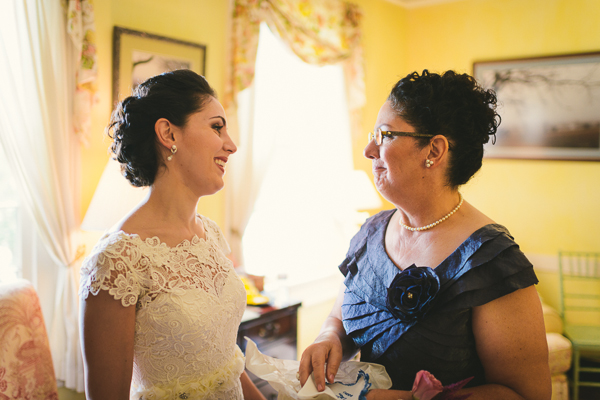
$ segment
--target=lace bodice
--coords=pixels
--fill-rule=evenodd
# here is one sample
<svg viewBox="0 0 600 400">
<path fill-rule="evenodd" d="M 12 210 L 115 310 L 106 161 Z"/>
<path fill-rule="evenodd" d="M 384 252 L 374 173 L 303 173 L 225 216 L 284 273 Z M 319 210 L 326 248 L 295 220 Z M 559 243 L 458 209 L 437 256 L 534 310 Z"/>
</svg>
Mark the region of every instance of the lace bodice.
<svg viewBox="0 0 600 400">
<path fill-rule="evenodd" d="M 85 299 L 89 294 L 96 295 L 101 290 L 106 290 L 125 307 L 136 306 L 133 377 L 131 391 L 131 399 L 242 399 L 240 377 L 244 367 L 243 355 L 236 344 L 237 331 L 245 308 L 245 289 L 226 256 L 230 249 L 217 225 L 208 218 L 200 216 L 206 231 L 206 240 L 195 237 L 190 241 L 186 240 L 175 247 L 170 247 L 155 237 L 142 240 L 139 236 L 121 231 L 105 234 L 84 261 L 81 272 L 80 296 Z"/>
</svg>

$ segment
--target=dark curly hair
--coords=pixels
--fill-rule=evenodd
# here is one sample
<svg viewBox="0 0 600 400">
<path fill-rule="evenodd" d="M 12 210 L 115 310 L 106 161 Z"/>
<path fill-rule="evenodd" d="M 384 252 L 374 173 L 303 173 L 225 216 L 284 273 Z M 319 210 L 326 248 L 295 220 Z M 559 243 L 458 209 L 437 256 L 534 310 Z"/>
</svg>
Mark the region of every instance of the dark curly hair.
<svg viewBox="0 0 600 400">
<path fill-rule="evenodd" d="M 467 182 L 482 166 L 483 145 L 488 142 L 490 137 L 495 135 L 501 119 L 496 111 L 497 101 L 495 91 L 483 89 L 471 75 L 459 74 L 450 70 L 441 75 L 424 70 L 420 76 L 417 72 L 411 73 L 396 83 L 388 98 L 394 110 L 419 132 L 434 135 L 444 135 L 448 140 L 450 146 L 448 176 L 448 184 L 455 188 Z M 423 147 L 429 143 L 430 138 L 416 138 Z"/>
<path fill-rule="evenodd" d="M 138 187 L 151 186 L 154 182 L 159 167 L 164 164 L 159 155 L 158 140 L 155 134 L 155 124 L 158 119 L 165 118 L 176 126 L 183 127 L 191 115 L 201 110 L 211 97 L 217 96 L 204 77 L 192 71 L 183 69 L 164 73 L 148 79 L 136 87 L 131 96 L 127 97 L 116 106 L 106 130 L 107 135 L 113 139 L 110 149 L 114 159 L 120 163 L 122 172 L 132 185 Z"/>
</svg>

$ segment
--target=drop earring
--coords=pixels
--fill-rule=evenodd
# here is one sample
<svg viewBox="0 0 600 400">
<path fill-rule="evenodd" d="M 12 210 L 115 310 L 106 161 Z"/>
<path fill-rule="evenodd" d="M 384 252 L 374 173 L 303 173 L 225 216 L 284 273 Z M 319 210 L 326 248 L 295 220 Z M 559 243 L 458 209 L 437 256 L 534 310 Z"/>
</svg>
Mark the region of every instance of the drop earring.
<svg viewBox="0 0 600 400">
<path fill-rule="evenodd" d="M 434 163 L 434 162 L 428 159 L 427 158 L 425 163 L 427 168 L 430 168 Z"/>
<path fill-rule="evenodd" d="M 177 148 L 176 145 L 172 145 L 170 150 L 172 154 L 167 157 L 167 161 L 171 161 L 173 159 L 173 155 L 177 152 Z"/>
</svg>

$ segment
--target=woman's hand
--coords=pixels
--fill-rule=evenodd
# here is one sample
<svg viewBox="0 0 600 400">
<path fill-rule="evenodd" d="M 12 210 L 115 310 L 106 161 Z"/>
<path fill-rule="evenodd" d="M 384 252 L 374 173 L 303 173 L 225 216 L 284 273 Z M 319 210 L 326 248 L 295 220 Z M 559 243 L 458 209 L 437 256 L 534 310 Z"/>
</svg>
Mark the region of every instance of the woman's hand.
<svg viewBox="0 0 600 400">
<path fill-rule="evenodd" d="M 328 317 L 323 324 L 321 331 L 314 343 L 303 352 L 300 363 L 299 372 L 300 383 L 303 387 L 310 375 L 314 372 L 315 384 L 319 392 L 325 390 L 325 374 L 329 383 L 333 383 L 342 359 L 351 357 L 356 350 L 353 341 L 346 334 L 342 322 L 341 306 L 344 299 L 345 285 L 341 284 L 339 292 L 335 303 Z M 327 364 L 327 369 L 325 372 L 325 364 Z"/>
<path fill-rule="evenodd" d="M 315 342 L 304 351 L 301 358 L 299 370 L 300 376 L 300 382 L 303 387 L 310 374 L 314 372 L 315 383 L 318 391 L 323 391 L 325 388 L 325 364 L 327 364 L 326 376 L 329 383 L 333 383 L 343 356 L 343 350 L 341 341 L 339 337 L 335 332 L 329 331 L 325 331 L 318 336 Z"/>
</svg>

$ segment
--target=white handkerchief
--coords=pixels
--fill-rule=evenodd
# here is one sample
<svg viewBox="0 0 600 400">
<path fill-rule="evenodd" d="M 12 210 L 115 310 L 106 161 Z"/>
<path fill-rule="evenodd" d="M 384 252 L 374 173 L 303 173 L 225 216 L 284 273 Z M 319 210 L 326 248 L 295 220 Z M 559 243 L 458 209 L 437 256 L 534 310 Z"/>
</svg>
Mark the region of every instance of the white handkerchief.
<svg viewBox="0 0 600 400">
<path fill-rule="evenodd" d="M 247 338 L 246 353 L 246 368 L 260 378 L 269 382 L 278 393 L 278 400 L 323 400 L 334 399 L 359 400 L 361 392 L 366 392 L 372 389 L 388 389 L 393 385 L 383 365 L 351 361 L 341 363 L 336 376 L 334 384 L 327 384 L 324 392 L 318 392 L 312 375 L 302 388 L 297 376 L 300 362 L 293 360 L 282 360 L 270 357 L 261 353 L 253 341 Z"/>
<path fill-rule="evenodd" d="M 298 393 L 298 398 L 303 400 L 314 399 L 329 399 L 331 398 L 344 400 L 345 399 L 360 399 L 361 392 L 364 396 L 372 386 L 368 381 L 370 377 L 363 370 L 359 370 L 357 381 L 351 384 L 346 384 L 338 382 L 331 384 L 327 383 L 324 391 L 320 393 L 317 389 L 314 380 L 313 373 L 302 388 Z"/>
</svg>

